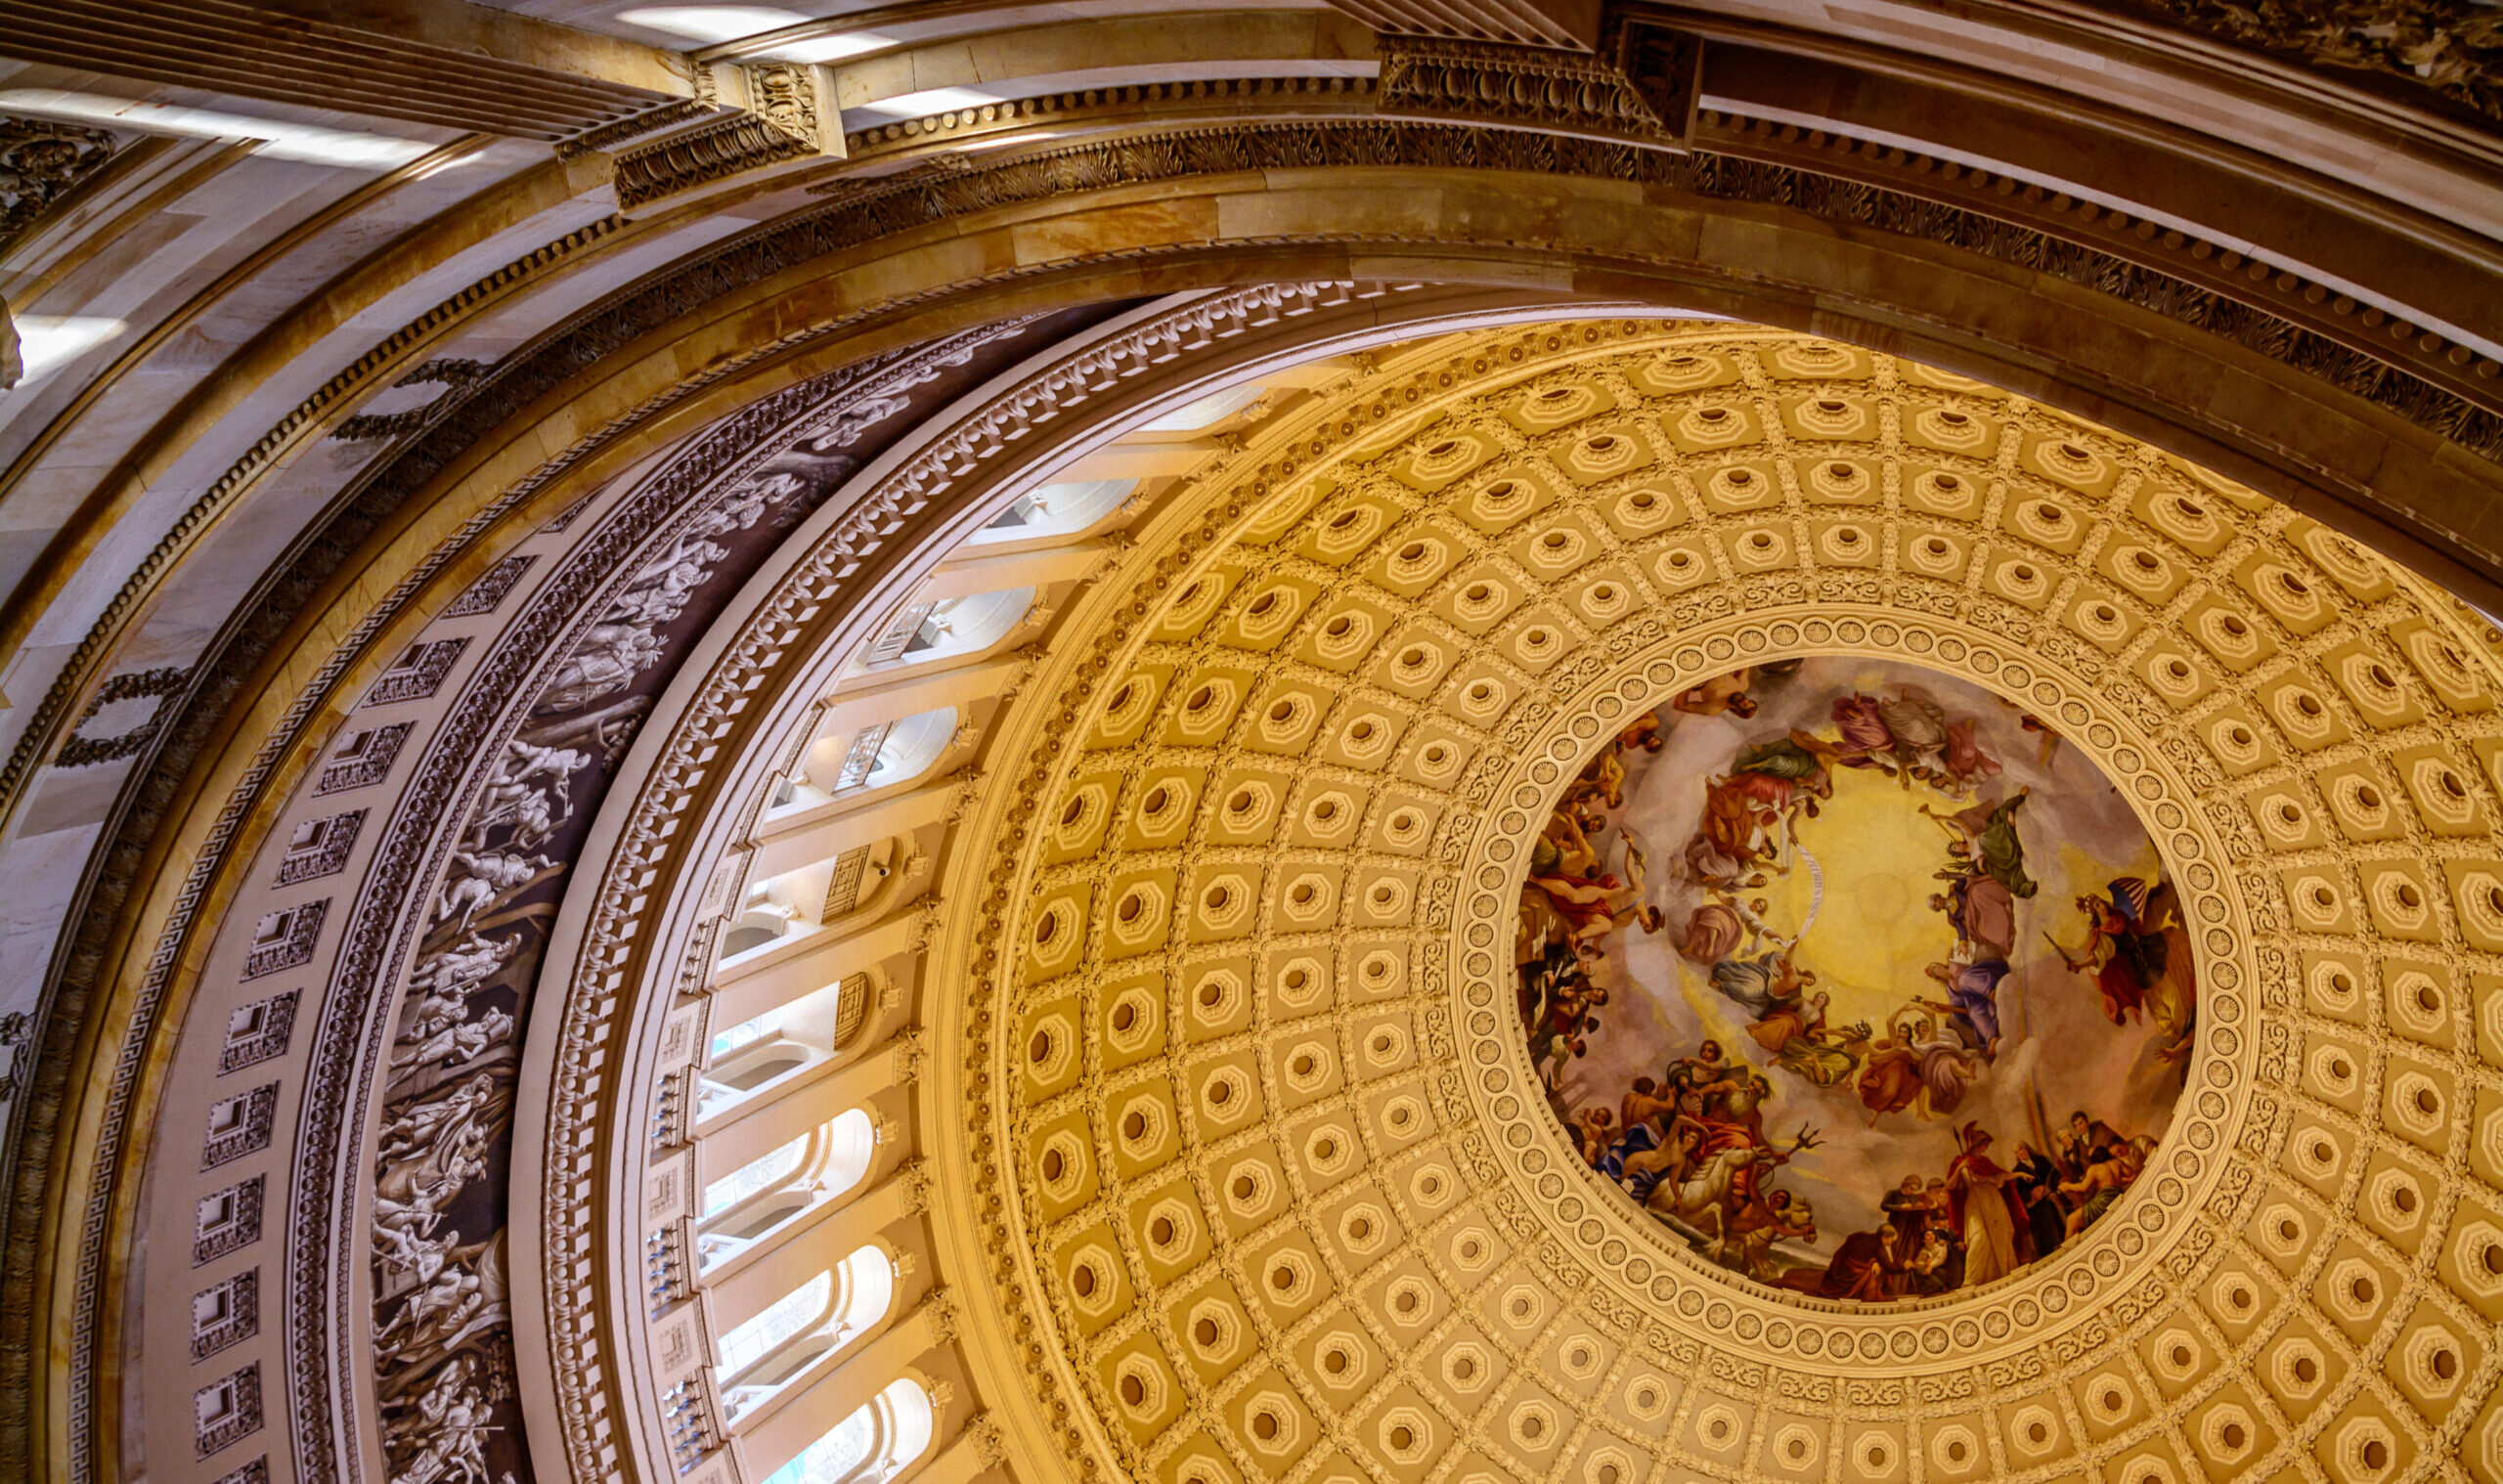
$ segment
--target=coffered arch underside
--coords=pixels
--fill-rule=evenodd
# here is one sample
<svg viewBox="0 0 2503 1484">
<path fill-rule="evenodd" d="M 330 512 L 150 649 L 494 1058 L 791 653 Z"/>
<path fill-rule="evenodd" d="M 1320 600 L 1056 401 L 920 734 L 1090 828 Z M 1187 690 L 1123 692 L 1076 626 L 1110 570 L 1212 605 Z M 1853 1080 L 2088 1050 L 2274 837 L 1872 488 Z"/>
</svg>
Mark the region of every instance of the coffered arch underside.
<svg viewBox="0 0 2503 1484">
<path fill-rule="evenodd" d="M 942 1069 L 975 1102 L 970 1193 L 1018 1356 L 1074 1468 L 1176 1480 L 1533 1477 L 1590 1479 L 2437 1477 L 2503 1468 L 2491 1397 L 2503 1242 L 2503 862 L 2495 853 L 2497 634 L 2455 602 L 2286 507 L 2050 409 L 1901 360 L 1778 332 L 1625 323 L 1491 333 L 1447 358 L 1387 371 L 1254 446 L 1142 543 L 1089 644 L 1051 656 L 1011 774 L 952 899 L 978 901 L 962 1064 Z M 1569 724 L 1752 655 L 1818 649 L 1921 656 L 2038 705 L 2115 767 L 2201 900 L 2207 1020 L 2184 1113 L 2114 1227 L 2068 1261 L 1972 1297 L 1873 1318 L 1740 1294 L 1693 1262 L 1655 1252 L 1643 1284 L 1623 1269 L 1632 1226 L 1595 1199 L 1544 1188 L 1497 1105 L 1519 1080 L 1471 1018 L 1469 928 L 1513 788 Z"/>
</svg>

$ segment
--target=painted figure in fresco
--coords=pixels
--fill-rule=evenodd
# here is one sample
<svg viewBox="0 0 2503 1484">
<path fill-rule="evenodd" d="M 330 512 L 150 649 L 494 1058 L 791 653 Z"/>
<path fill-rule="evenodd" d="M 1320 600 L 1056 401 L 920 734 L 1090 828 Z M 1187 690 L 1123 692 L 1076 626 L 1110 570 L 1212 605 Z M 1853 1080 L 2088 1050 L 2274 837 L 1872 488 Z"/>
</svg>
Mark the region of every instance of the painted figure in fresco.
<svg viewBox="0 0 2503 1484">
<path fill-rule="evenodd" d="M 1727 957 L 1739 946 L 1746 935 L 1745 926 L 1733 906 L 1728 902 L 1716 900 L 1702 903 L 1691 914 L 1679 948 L 1684 957 L 1708 965 Z"/>
<path fill-rule="evenodd" d="M 2097 1144 L 2086 1158 L 2084 1170 L 2075 1179 L 2062 1181 L 2058 1187 L 2059 1194 L 2074 1202 L 2065 1222 L 2065 1236 L 2074 1237 L 2105 1212 L 2133 1182 L 2143 1166 L 2144 1157 L 2152 1151 L 2152 1140 L 2140 1135 L 2143 1147 L 2135 1140 L 2116 1145 Z"/>
<path fill-rule="evenodd" d="M 1922 1087 L 1911 1108 L 1915 1115 L 1925 1121 L 1951 1115 L 1980 1077 L 1985 1061 L 1981 1054 L 1967 1048 L 1957 1034 L 1926 1015 L 1920 1023 L 1920 1037 L 1912 1046 L 1919 1059 Z"/>
<path fill-rule="evenodd" d="M 1948 892 L 1929 895 L 1928 905 L 1947 916 L 1960 942 L 1972 944 L 1977 958 L 2006 959 L 2014 949 L 2016 937 L 2014 896 L 2002 881 L 1970 868 L 1967 861 L 1965 868 L 1938 872 L 1938 879 L 1948 882 Z"/>
<path fill-rule="evenodd" d="M 1778 1054 L 1790 1041 L 1803 1039 L 1823 1030 L 1830 995 L 1820 989 L 1802 999 L 1796 995 L 1777 1002 L 1746 1029 L 1748 1035 L 1768 1052 Z"/>
<path fill-rule="evenodd" d="M 1752 670 L 1742 669 L 1701 682 L 1678 693 L 1670 703 L 1673 709 L 1684 714 L 1709 717 L 1730 714 L 1744 720 L 1754 718 L 1759 708 L 1757 702 L 1746 693 L 1752 678 Z"/>
<path fill-rule="evenodd" d="M 1970 963 L 1934 962 L 1926 966 L 1924 973 L 1945 987 L 1949 999 L 1944 1003 L 1920 999 L 1914 1003 L 1944 1012 L 1971 1048 L 1988 1057 L 1996 1057 L 2003 1040 L 1998 1002 L 1998 989 L 2012 971 L 2004 958 L 1992 958 Z"/>
<path fill-rule="evenodd" d="M 1781 872 L 1787 869 L 1778 858 L 1777 837 L 1793 792 L 1789 783 L 1763 773 L 1736 772 L 1707 784 L 1702 825 L 1697 837 L 1713 853 L 1707 862 L 1698 862 L 1691 849 L 1689 853 L 1690 868 L 1701 865 L 1715 877 L 1728 880 L 1754 870 L 1761 861 Z"/>
<path fill-rule="evenodd" d="M 1918 1175 L 1910 1175 L 1879 1202 L 1884 1223 L 1874 1231 L 1854 1233 L 1826 1267 L 1817 1289 L 1822 1296 L 1876 1301 L 1910 1295 L 1922 1276 L 1935 1274 L 1947 1256 L 1942 1244 L 1931 1242 L 1929 1203 Z"/>
<path fill-rule="evenodd" d="M 1589 971 L 1599 952 L 1590 942 L 1546 942 L 1536 965 L 1523 965 L 1519 980 L 1523 1023 L 1530 1041 L 1533 1065 L 1552 1087 L 1560 1081 L 1566 1062 L 1587 1052 L 1586 1032 L 1597 1029 L 1600 1023 L 1592 1012 L 1606 1005 L 1609 991 L 1592 982 Z"/>
<path fill-rule="evenodd" d="M 1588 878 L 1559 875 L 1533 876 L 1527 885 L 1547 897 L 1549 907 L 1565 926 L 1569 941 L 1595 942 L 1630 923 L 1641 926 L 1646 933 L 1661 931 L 1667 920 L 1658 906 L 1643 903 L 1640 880 L 1621 881 L 1611 872 Z"/>
<path fill-rule="evenodd" d="M 1572 1117 L 1584 1162 L 1596 1167 L 1601 1164 L 1615 1141 L 1614 1113 L 1604 1107 L 1578 1110 Z"/>
<path fill-rule="evenodd" d="M 1898 746 L 1875 696 L 1858 694 L 1835 699 L 1830 716 L 1838 730 L 1841 756 L 1848 766 L 1883 767 L 1896 752 Z"/>
<path fill-rule="evenodd" d="M 1774 1065 L 1820 1088 L 1848 1085 L 1859 1071 L 1871 1040 L 1871 1026 L 1865 1021 L 1839 1027 L 1828 1026 L 1820 1015 L 1800 1035 L 1787 1038 L 1775 1054 Z"/>
<path fill-rule="evenodd" d="M 1785 1007 L 1797 1006 L 1806 987 L 1815 984 L 1816 975 L 1796 968 L 1785 948 L 1777 948 L 1751 958 L 1725 959 L 1713 965 L 1709 976 L 1714 988 L 1746 1011 L 1752 1019 L 1761 1020 Z"/>
<path fill-rule="evenodd" d="M 1694 1056 L 1672 1060 L 1668 1065 L 1661 1084 L 1676 1102 L 1680 1110 L 1691 1115 L 1700 1113 L 1708 1097 L 1731 1082 L 1741 1071 L 1725 1061 L 1724 1050 L 1717 1041 L 1706 1039 L 1700 1043 Z"/>
<path fill-rule="evenodd" d="M 1847 765 L 1877 768 L 1898 780 L 1907 791 L 1915 780 L 1926 782 L 1946 777 L 1942 757 L 1948 741 L 1948 721 L 1944 711 L 1928 698 L 1908 692 L 1888 701 L 1866 693 L 1836 699 L 1830 712 L 1840 733 L 1842 760 Z"/>
<path fill-rule="evenodd" d="M 1788 872 L 1784 843 L 1798 813 L 1816 814 L 1818 800 L 1831 797 L 1832 784 L 1828 766 L 1833 748 L 1810 734 L 1794 730 L 1786 737 L 1746 747 L 1736 756 L 1729 774 L 1706 782 L 1703 817 L 1697 840 L 1704 850 L 1690 845 L 1687 854 L 1688 873 L 1699 880 L 1732 883 L 1763 862 L 1778 873 Z"/>
<path fill-rule="evenodd" d="M 1817 1235 L 1813 1205 L 1789 1191 L 1778 1189 L 1739 1210 L 1732 1219 L 1730 1239 L 1721 1257 L 1725 1263 L 1763 1282 L 1778 1283 L 1782 1271 L 1770 1261 L 1774 1244 L 1784 1241 L 1813 1242 Z"/>
<path fill-rule="evenodd" d="M 1679 1106 L 1674 1093 L 1662 1097 L 1660 1084 L 1649 1076 L 1637 1076 L 1620 1102 L 1617 1115 L 1622 1135 L 1629 1135 L 1647 1124 L 1656 1132 L 1666 1127 L 1666 1121 L 1678 1115 Z"/>
<path fill-rule="evenodd" d="M 1683 1182 L 1694 1168 L 1707 1128 L 1693 1119 L 1680 1114 L 1669 1117 L 1664 1124 L 1648 1124 L 1629 1131 L 1596 1166 L 1618 1181 L 1636 1200 L 1647 1202 L 1659 1184 Z"/>
<path fill-rule="evenodd" d="M 2056 1189 L 2060 1175 L 2050 1158 L 2026 1142 L 2017 1144 L 2010 1188 L 2015 1191 L 2025 1210 L 2037 1256 L 2047 1256 L 2065 1239 L 2065 1213 Z"/>
<path fill-rule="evenodd" d="M 1761 706 L 1753 690 L 1789 678 L 1800 671 L 1803 661 L 1794 658 L 1764 663 L 1735 671 L 1697 683 L 1677 694 L 1670 703 L 1673 710 L 1684 714 L 1706 717 L 1734 716 L 1742 720 L 1754 718 Z"/>
<path fill-rule="evenodd" d="M 1950 847 L 1951 853 L 1969 860 L 1978 871 L 2000 883 L 2016 899 L 2032 898 L 2040 889 L 2024 869 L 2024 847 L 2016 829 L 2015 815 L 2031 794 L 2030 784 L 1997 804 L 1980 803 L 1948 814 L 1939 814 L 1924 802 L 1919 810 L 1963 836 Z"/>
<path fill-rule="evenodd" d="M 1733 1142 L 1722 1148 L 1699 1153 L 1679 1178 L 1663 1178 L 1651 1188 L 1647 1203 L 1651 1210 L 1673 1217 L 1705 1235 L 1704 1256 L 1720 1262 L 1730 1248 L 1743 1210 L 1759 1202 L 1766 1170 L 1787 1160 L 1800 1145 L 1786 1151 L 1760 1144 Z"/>
<path fill-rule="evenodd" d="M 2002 764 L 1983 751 L 1977 736 L 1977 720 L 1968 718 L 1947 727 L 1946 743 L 1939 762 L 1945 784 L 1957 793 L 1969 792 L 1987 779 L 1999 775 L 2003 770 Z"/>
<path fill-rule="evenodd" d="M 2177 945 L 2172 940 L 2182 934 L 2176 895 L 2169 882 L 2150 885 L 2138 877 L 2123 877 L 2111 881 L 2108 898 L 2090 894 L 2079 896 L 2075 904 L 2086 921 L 2086 937 L 2083 949 L 2074 955 L 2054 941 L 2053 945 L 2071 971 L 2091 976 L 2106 1015 L 2116 1026 L 2128 1020 L 2153 1019 L 2165 1031 L 2169 1043 L 2159 1055 L 2176 1061 L 2186 1048 L 2196 1008 L 2187 942 Z"/>
<path fill-rule="evenodd" d="M 1646 713 L 1626 727 L 1595 756 L 1567 791 L 1566 799 L 1575 803 L 1591 801 L 1609 810 L 1623 808 L 1626 773 L 1623 754 L 1634 751 L 1656 754 L 1665 746 L 1666 736 L 1655 714 Z"/>
<path fill-rule="evenodd" d="M 1865 1055 L 1856 1089 L 1869 1113 L 1867 1123 L 1872 1127 L 1881 1115 L 1909 1109 L 1923 1093 L 1919 1054 L 1914 1048 L 1917 1018 L 1907 1011 L 1900 1011 L 1888 1021 L 1887 1033 L 1872 1040 Z"/>
<path fill-rule="evenodd" d="M 2007 1275 L 2034 1258 L 2031 1225 L 2009 1173 L 1987 1157 L 1993 1138 L 1977 1121 L 1966 1121 L 1959 1134 L 1963 1151 L 1951 1161 L 1944 1185 L 1953 1204 L 1952 1223 L 1961 1234 L 1964 1252 L 1963 1284 L 1976 1287 Z"/>
</svg>

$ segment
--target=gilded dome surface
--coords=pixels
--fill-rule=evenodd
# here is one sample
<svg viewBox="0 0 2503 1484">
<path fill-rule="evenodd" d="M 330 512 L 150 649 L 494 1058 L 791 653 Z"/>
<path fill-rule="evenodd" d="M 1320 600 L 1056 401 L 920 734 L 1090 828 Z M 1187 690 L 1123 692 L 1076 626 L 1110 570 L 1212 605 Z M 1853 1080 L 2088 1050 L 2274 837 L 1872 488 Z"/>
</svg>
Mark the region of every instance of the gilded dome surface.
<svg viewBox="0 0 2503 1484">
<path fill-rule="evenodd" d="M 2491 635 L 2454 605 L 2318 524 L 2128 439 L 1969 381 L 1867 351 L 1745 327 L 1616 322 L 1458 335 L 1383 353 L 1346 391 L 1255 428 L 1238 455 L 1151 515 L 1086 639 L 1052 656 L 977 863 L 987 923 L 968 945 L 965 1151 L 1008 1330 L 1073 1466 L 1175 1481 L 1413 1479 L 2179 1478 L 2312 1460 L 2335 1478 L 2382 1478 L 2431 1448 L 2489 1458 L 2489 1323 L 2503 1301 L 2494 1079 L 2503 1024 L 2471 1017 L 2470 984 L 2502 940 Z M 1788 1155 L 1765 1189 L 1807 1197 L 1819 1235 L 1752 1234 L 1645 1207 L 1614 1170 L 1628 1069 L 1713 1084 L 1691 1131 L 1736 1148 L 1730 1074 L 1697 1070 L 1692 1030 L 1770 1089 L 1760 1148 Z M 1520 965 L 1591 945 L 1611 998 L 1559 1056 L 1528 1031 L 1540 996 Z M 1823 1276 L 1901 1227 L 1865 1291 Z M 1601 1150 L 1584 1108 L 1621 1115 Z M 1706 819 L 1736 777 L 1736 815 Z"/>
</svg>

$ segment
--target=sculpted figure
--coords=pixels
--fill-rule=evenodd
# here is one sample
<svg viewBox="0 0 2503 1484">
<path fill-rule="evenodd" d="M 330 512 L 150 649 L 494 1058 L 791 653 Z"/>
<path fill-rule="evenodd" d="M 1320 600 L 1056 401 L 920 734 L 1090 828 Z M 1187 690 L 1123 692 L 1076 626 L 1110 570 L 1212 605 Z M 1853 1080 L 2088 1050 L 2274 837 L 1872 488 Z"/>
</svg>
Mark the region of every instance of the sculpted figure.
<svg viewBox="0 0 2503 1484">
<path fill-rule="evenodd" d="M 498 1008 L 492 1007 L 476 1022 L 457 1022 L 443 1026 L 413 1043 L 404 1038 L 404 1048 L 394 1055 L 394 1067 L 405 1068 L 435 1063 L 453 1065 L 472 1060 L 509 1035 L 514 1024 L 511 1015 Z"/>
<path fill-rule="evenodd" d="M 471 932 L 451 946 L 426 955 L 412 974 L 412 989 L 419 1000 L 427 1002 L 459 995 L 482 982 L 511 957 L 517 943 L 506 938 L 489 938 Z"/>
<path fill-rule="evenodd" d="M 542 854 L 461 849 L 455 851 L 452 875 L 448 878 L 437 921 L 458 921 L 465 930 L 476 913 L 499 898 L 529 884 L 540 873 L 556 869 L 555 863 Z"/>
</svg>

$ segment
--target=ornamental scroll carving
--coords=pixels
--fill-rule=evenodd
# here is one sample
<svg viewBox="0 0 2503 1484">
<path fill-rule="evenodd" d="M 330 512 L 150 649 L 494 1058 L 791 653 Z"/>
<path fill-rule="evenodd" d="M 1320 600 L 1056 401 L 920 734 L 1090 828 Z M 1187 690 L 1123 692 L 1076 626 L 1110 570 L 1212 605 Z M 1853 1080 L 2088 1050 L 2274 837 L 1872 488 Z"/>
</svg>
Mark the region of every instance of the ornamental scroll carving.
<svg viewBox="0 0 2503 1484">
<path fill-rule="evenodd" d="M 2491 123 L 2503 123 L 2503 13 L 2472 0 L 2360 0 L 2325 5 L 2261 0 L 2246 5 L 2223 0 L 2103 0 L 2105 10 L 2155 19 L 2215 38 L 2325 70 L 2360 74 L 2358 80 L 2403 96 L 2433 94 L 2445 105 L 2477 114 Z"/>
<path fill-rule="evenodd" d="M 5 248 L 28 232 L 53 204 L 107 164 L 118 146 L 117 136 L 104 129 L 14 116 L 0 116 L 0 248 Z"/>
<path fill-rule="evenodd" d="M 1644 72 L 1634 75 L 1615 62 L 1546 49 L 1404 36 L 1384 36 L 1379 102 L 1384 113 L 1455 120 L 1656 146 L 1675 144 L 1684 134 L 1694 52 L 1693 39 L 1651 26 L 1620 26 L 1621 48 L 1637 49 Z"/>
<path fill-rule="evenodd" d="M 820 120 L 831 111 L 830 101 L 822 97 L 823 76 L 817 67 L 788 64 L 739 65 L 734 74 L 746 98 L 747 109 L 621 154 L 616 165 L 616 189 L 620 207 L 630 209 L 720 180 L 825 153 L 840 153 L 840 123 L 829 129 Z"/>
</svg>

